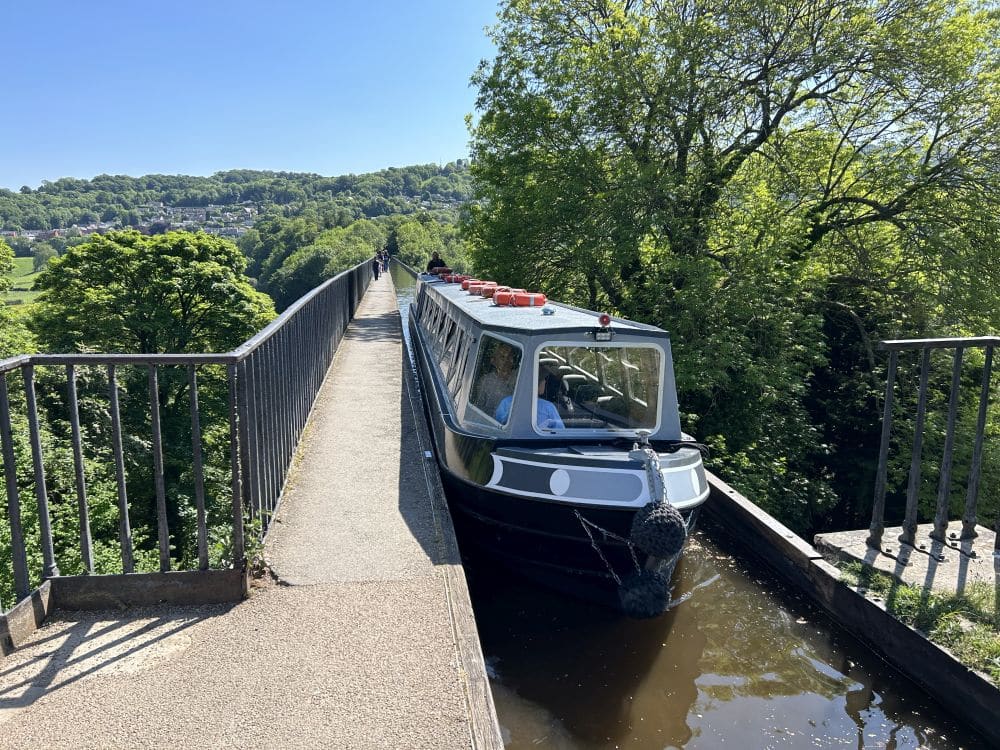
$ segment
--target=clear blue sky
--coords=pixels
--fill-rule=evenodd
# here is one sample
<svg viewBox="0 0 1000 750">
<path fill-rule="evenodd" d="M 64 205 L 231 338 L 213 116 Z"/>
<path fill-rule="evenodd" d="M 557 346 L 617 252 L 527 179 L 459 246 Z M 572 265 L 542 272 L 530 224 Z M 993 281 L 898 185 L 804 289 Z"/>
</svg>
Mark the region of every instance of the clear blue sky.
<svg viewBox="0 0 1000 750">
<path fill-rule="evenodd" d="M 0 187 L 16 189 L 65 176 L 89 178 L 101 173 L 137 175 L 152 173 L 205 175 L 231 168 L 301 171 L 332 175 L 373 171 L 390 166 L 449 161 L 467 156 L 469 138 L 463 117 L 474 110 L 475 91 L 468 82 L 479 61 L 494 54 L 483 28 L 495 22 L 496 0 L 240 0 L 173 0 L 162 4 L 129 0 L 0 0 Z"/>
</svg>

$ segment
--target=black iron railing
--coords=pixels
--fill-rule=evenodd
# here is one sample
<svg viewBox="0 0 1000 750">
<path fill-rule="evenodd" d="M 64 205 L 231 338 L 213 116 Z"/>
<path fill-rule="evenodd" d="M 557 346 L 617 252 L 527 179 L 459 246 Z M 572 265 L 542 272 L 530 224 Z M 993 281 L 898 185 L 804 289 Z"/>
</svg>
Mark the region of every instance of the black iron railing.
<svg viewBox="0 0 1000 750">
<path fill-rule="evenodd" d="M 882 341 L 879 348 L 889 353 L 881 438 L 872 515 L 868 543 L 872 548 L 880 548 L 885 527 L 885 514 L 888 462 L 892 430 L 894 398 L 896 391 L 897 369 L 900 352 L 918 352 L 920 357 L 920 373 L 904 517 L 899 542 L 914 546 L 918 522 L 918 497 L 921 480 L 921 467 L 931 365 L 932 350 L 953 350 L 952 366 L 942 459 L 940 466 L 932 539 L 944 542 L 949 520 L 949 503 L 953 480 L 953 464 L 963 358 L 967 349 L 982 349 L 984 354 L 977 419 L 971 463 L 969 470 L 960 538 L 966 540 L 976 537 L 976 532 L 984 437 L 991 387 L 993 351 L 1000 342 L 1000 337 L 968 337 L 935 339 Z"/>
<path fill-rule="evenodd" d="M 153 486 L 145 489 L 145 496 L 154 498 L 158 570 L 166 572 L 176 565 L 169 525 L 161 414 L 165 377 L 185 388 L 189 402 L 191 481 L 195 520 L 198 569 L 205 570 L 210 566 L 206 500 L 206 466 L 203 451 L 203 409 L 199 403 L 199 374 L 210 370 L 217 380 L 225 372 L 227 425 L 213 425 L 212 429 L 228 431 L 228 498 L 210 498 L 229 505 L 232 555 L 225 565 L 238 568 L 245 566 L 245 532 L 262 539 L 280 500 L 294 451 L 329 365 L 372 277 L 370 260 L 319 285 L 236 350 L 219 354 L 46 354 L 24 355 L 0 361 L 0 437 L 10 550 L 10 560 L 0 560 L 13 575 L 14 605 L 28 596 L 35 581 L 61 575 L 55 554 L 37 390 L 36 368 L 61 368 L 62 410 L 68 414 L 74 470 L 80 562 L 86 573 L 96 573 L 84 462 L 85 438 L 81 431 L 77 384 L 79 374 L 101 368 L 101 379 L 106 378 L 105 407 L 110 421 L 110 450 L 116 487 L 121 565 L 119 572 L 136 572 L 124 440 L 148 446 Z M 148 387 L 144 395 L 149 435 L 123 434 L 120 376 L 126 371 L 134 383 L 137 368 L 145 368 Z M 32 521 L 41 555 L 41 571 L 30 571 L 22 515 L 25 486 L 34 497 Z M 18 476 L 15 431 L 25 425 L 32 472 Z M 12 602 L 0 602 L 0 613 Z"/>
</svg>

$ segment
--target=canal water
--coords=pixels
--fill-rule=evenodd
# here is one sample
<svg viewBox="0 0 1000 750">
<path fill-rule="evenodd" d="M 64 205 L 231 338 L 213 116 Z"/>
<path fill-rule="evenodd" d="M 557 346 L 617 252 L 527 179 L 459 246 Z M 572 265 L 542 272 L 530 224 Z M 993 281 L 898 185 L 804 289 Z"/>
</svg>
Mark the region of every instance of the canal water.
<svg viewBox="0 0 1000 750">
<path fill-rule="evenodd" d="M 609 750 L 833 748 L 985 749 L 984 742 L 959 727 L 897 672 L 753 564 L 728 542 L 699 531 L 693 535 L 673 578 L 674 598 L 691 595 L 669 612 L 650 620 L 630 620 L 614 612 L 541 589 L 469 554 L 465 566 L 496 707 L 507 749 Z M 394 263 L 393 277 L 404 322 L 414 280 Z"/>
</svg>

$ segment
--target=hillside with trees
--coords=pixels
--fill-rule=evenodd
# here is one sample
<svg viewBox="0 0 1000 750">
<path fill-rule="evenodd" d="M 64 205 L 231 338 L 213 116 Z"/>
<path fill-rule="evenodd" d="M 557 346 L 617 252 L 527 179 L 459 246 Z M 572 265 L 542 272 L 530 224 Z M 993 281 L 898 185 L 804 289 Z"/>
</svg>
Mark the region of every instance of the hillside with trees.
<svg viewBox="0 0 1000 750">
<path fill-rule="evenodd" d="M 231 170 L 204 177 L 177 175 L 148 175 L 140 177 L 101 175 L 89 180 L 66 178 L 43 183 L 37 188 L 25 186 L 16 192 L 0 188 L 0 231 L 50 230 L 106 224 L 112 228 L 135 227 L 155 221 L 167 209 L 234 208 L 251 206 L 262 215 L 274 210 L 290 216 L 312 207 L 324 214 L 336 215 L 338 223 L 357 219 L 425 211 L 440 211 L 455 217 L 457 209 L 472 194 L 468 164 L 461 160 L 442 166 L 432 164 L 387 169 L 372 173 L 329 177 L 316 174 L 243 170 Z"/>
</svg>

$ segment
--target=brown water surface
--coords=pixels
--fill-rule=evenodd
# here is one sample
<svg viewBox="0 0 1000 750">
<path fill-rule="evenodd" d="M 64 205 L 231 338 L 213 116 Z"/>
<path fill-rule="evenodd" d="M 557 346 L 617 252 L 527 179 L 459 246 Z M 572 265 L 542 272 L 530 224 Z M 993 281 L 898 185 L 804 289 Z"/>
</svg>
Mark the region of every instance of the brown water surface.
<svg viewBox="0 0 1000 750">
<path fill-rule="evenodd" d="M 702 532 L 696 532 L 674 577 L 674 597 L 693 591 L 691 597 L 657 619 L 639 621 L 550 592 L 475 560 L 466 568 L 499 718 L 508 748 L 638 749 L 691 748 L 888 748 L 983 748 L 982 740 L 963 732 L 937 707 L 877 657 L 776 584 L 723 551 Z"/>
</svg>

